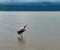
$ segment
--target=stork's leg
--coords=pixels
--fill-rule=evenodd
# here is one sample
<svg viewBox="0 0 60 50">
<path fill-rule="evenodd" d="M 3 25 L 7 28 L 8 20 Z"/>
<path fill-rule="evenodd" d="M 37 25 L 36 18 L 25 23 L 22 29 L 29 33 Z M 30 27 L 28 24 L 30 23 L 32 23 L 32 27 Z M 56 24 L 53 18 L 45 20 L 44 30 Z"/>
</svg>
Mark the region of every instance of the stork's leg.
<svg viewBox="0 0 60 50">
<path fill-rule="evenodd" d="M 23 38 L 23 33 L 20 34 L 21 38 Z"/>
</svg>

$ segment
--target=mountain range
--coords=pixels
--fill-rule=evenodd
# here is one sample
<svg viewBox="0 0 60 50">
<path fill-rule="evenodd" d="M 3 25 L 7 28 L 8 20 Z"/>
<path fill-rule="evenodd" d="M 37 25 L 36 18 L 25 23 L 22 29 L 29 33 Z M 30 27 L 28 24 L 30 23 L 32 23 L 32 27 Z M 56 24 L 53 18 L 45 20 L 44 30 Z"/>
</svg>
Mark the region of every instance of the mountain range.
<svg viewBox="0 0 60 50">
<path fill-rule="evenodd" d="M 43 1 L 45 2 L 12 2 L 0 3 L 0 11 L 60 11 L 60 2 L 49 2 Z"/>
<path fill-rule="evenodd" d="M 45 2 L 10 2 L 0 3 L 0 5 L 45 5 L 43 6 L 50 5 L 60 5 L 60 2 L 49 2 L 43 1 Z"/>
</svg>

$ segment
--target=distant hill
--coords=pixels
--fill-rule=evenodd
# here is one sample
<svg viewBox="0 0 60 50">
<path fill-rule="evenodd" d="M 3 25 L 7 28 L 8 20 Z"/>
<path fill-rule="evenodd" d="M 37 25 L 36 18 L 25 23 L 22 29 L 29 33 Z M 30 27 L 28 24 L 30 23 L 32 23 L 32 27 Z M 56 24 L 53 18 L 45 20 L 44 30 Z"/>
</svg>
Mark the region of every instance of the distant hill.
<svg viewBox="0 0 60 50">
<path fill-rule="evenodd" d="M 60 5 L 60 2 L 54 2 L 55 5 Z"/>
<path fill-rule="evenodd" d="M 18 2 L 6 3 L 0 3 L 0 11 L 60 11 L 60 3 L 58 2 L 47 2 L 43 1 L 45 2 Z"/>
<path fill-rule="evenodd" d="M 50 5 L 60 5 L 60 2 L 48 2 L 45 1 L 41 2 L 10 2 L 0 3 L 0 5 L 45 5 L 43 6 Z"/>
</svg>

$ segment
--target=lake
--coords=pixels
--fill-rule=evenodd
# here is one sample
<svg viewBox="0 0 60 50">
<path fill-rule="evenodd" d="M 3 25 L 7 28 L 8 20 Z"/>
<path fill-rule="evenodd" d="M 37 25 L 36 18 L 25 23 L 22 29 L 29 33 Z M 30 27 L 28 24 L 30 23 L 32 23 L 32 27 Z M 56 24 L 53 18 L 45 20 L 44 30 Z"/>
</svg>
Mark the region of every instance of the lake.
<svg viewBox="0 0 60 50">
<path fill-rule="evenodd" d="M 37 11 L 33 11 L 35 12 L 29 11 L 31 12 L 27 11 L 0 11 L 0 50 L 60 50 L 60 12 L 56 11 L 56 12 L 49 11 L 51 12 L 47 11 L 48 12 L 44 11 L 46 12 L 42 11 L 44 12 L 40 11 L 39 12 Z M 17 33 L 17 30 L 22 26 L 26 24 L 28 24 L 28 25 L 26 29 L 28 30 L 24 32 L 24 35 L 23 39 L 20 39 Z"/>
</svg>

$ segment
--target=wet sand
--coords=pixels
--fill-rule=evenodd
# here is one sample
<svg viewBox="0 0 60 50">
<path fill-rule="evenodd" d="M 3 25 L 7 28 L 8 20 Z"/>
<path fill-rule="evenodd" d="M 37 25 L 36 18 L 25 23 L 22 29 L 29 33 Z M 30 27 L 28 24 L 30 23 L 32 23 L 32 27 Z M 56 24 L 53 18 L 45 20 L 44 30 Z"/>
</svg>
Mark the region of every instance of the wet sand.
<svg viewBox="0 0 60 50">
<path fill-rule="evenodd" d="M 0 50 L 60 50 L 60 12 L 7 12 L 9 11 L 6 12 L 2 11 L 4 12 L 0 12 Z M 29 24 L 27 28 L 27 30 L 28 31 L 24 32 L 24 36 L 23 39 L 20 39 L 18 36 L 17 32 L 16 32 L 19 28 L 20 27 L 25 24 L 28 23 Z"/>
</svg>

